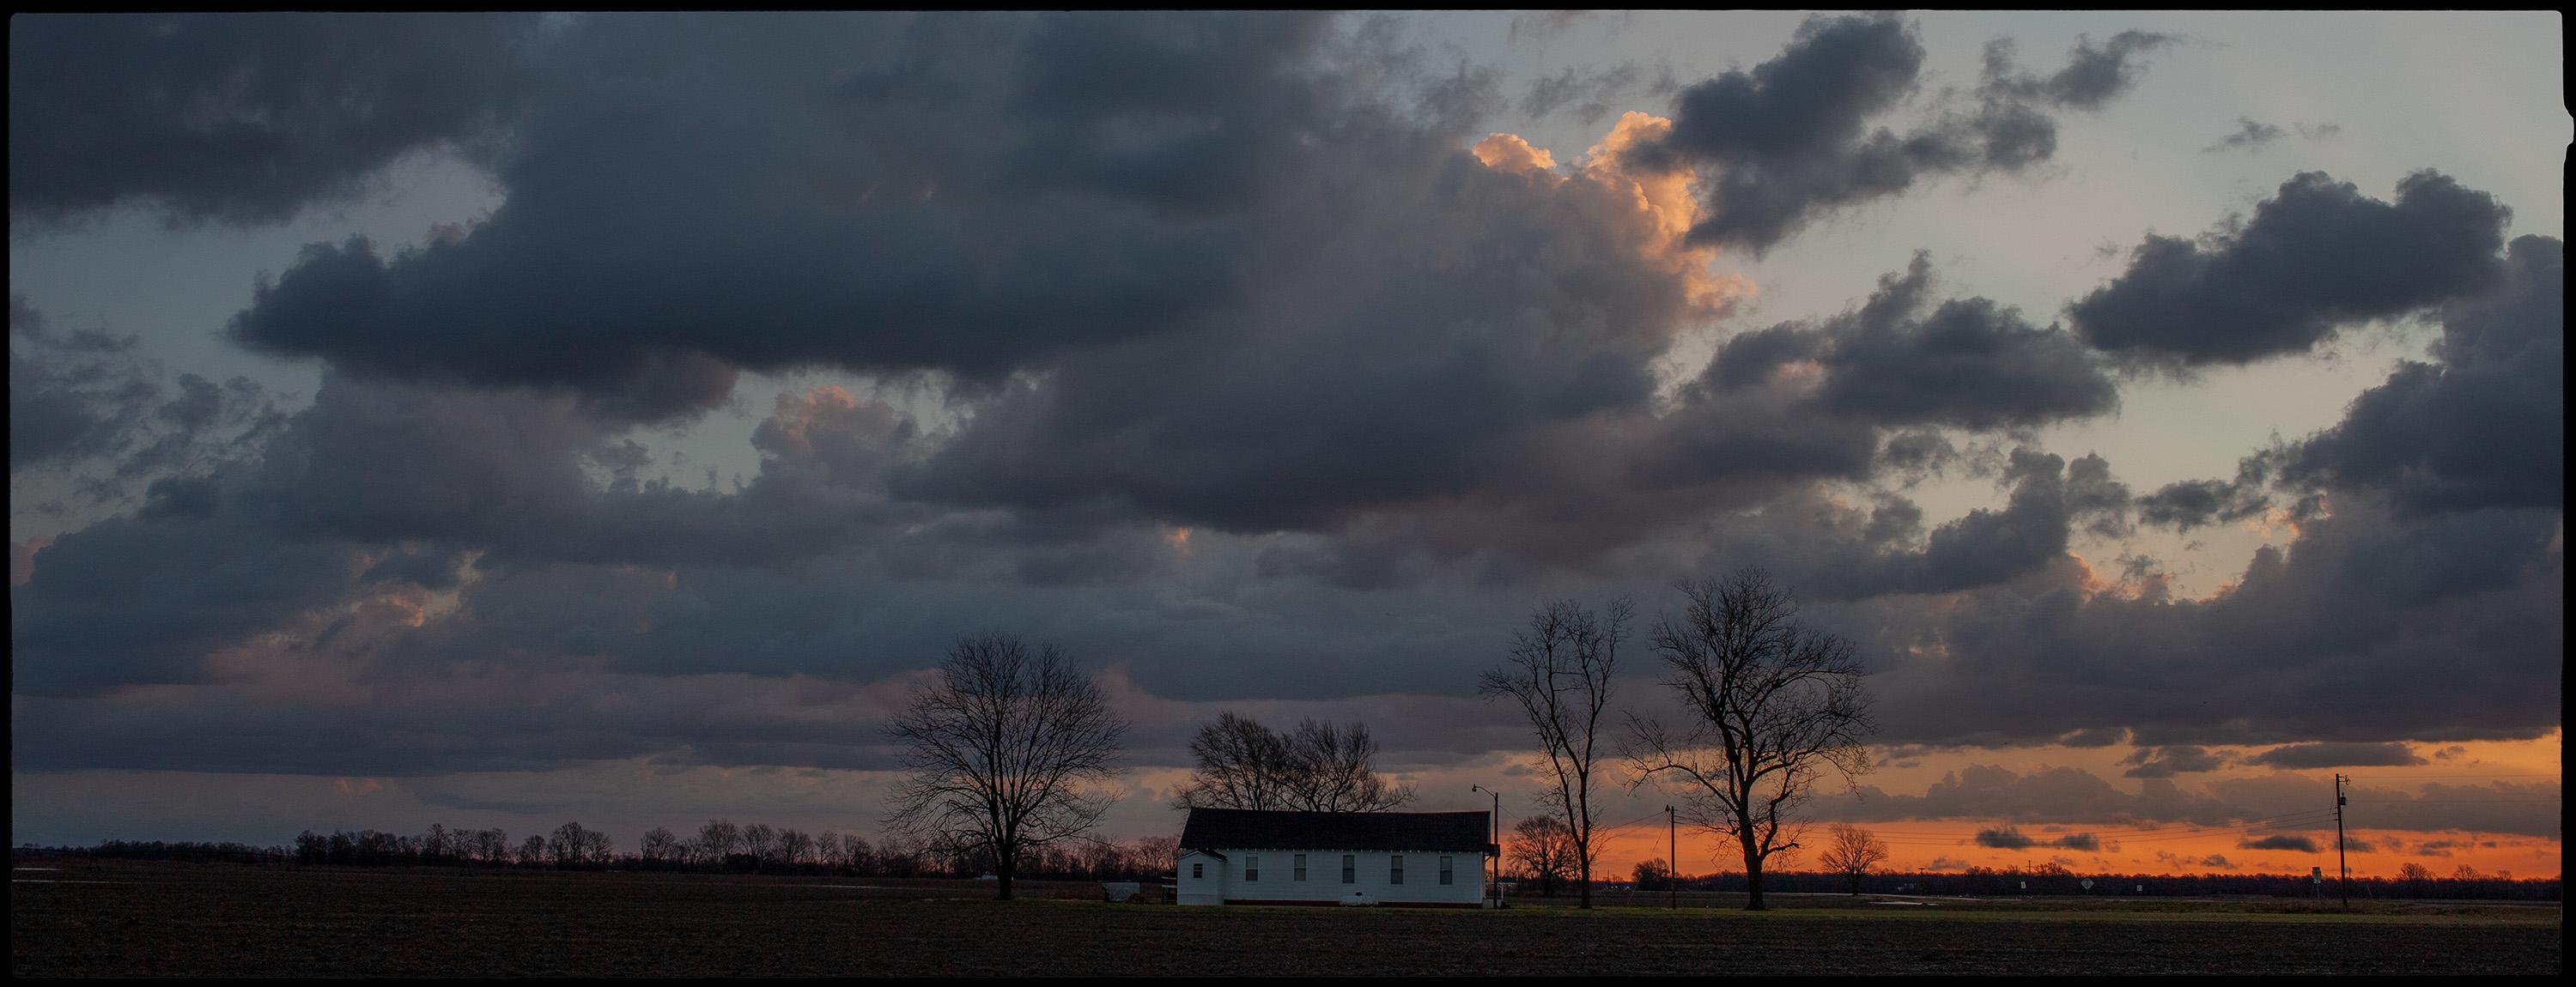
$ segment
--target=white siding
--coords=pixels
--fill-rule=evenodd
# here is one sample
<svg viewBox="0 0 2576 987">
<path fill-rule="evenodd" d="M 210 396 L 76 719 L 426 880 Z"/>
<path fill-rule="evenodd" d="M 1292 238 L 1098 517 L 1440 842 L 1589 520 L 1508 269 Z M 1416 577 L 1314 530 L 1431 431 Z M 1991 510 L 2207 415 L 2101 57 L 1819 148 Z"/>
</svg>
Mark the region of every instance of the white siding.
<svg viewBox="0 0 2576 987">
<path fill-rule="evenodd" d="M 1439 852 L 1404 852 L 1404 884 L 1391 883 L 1389 851 L 1216 849 L 1222 859 L 1192 850 L 1180 857 L 1179 900 L 1182 904 L 1279 901 L 1307 902 L 1346 901 L 1359 896 L 1371 903 L 1478 905 L 1482 899 L 1482 877 L 1485 860 L 1482 854 L 1452 852 L 1452 884 L 1439 884 Z M 1260 857 L 1259 880 L 1245 881 L 1242 866 L 1252 855 Z M 1346 885 L 1341 880 L 1343 855 L 1355 857 L 1354 881 Z M 1295 880 L 1294 858 L 1299 852 L 1307 855 L 1306 880 Z M 1203 864 L 1202 877 L 1192 878 L 1192 865 Z"/>
<path fill-rule="evenodd" d="M 1224 886 L 1228 860 L 1192 850 L 1183 853 L 1177 861 L 1176 900 L 1180 905 L 1216 905 L 1224 903 Z"/>
</svg>

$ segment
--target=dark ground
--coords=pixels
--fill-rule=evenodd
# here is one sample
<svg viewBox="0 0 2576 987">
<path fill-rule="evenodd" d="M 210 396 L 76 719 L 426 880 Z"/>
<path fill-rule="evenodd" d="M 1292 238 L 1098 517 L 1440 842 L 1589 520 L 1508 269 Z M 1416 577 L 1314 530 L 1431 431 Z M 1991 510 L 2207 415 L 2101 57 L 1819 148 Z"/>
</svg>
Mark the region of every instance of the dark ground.
<svg viewBox="0 0 2576 987">
<path fill-rule="evenodd" d="M 1555 907 L 1520 907 L 1501 912 L 1434 912 L 1387 909 L 1266 909 L 1117 905 L 1078 900 L 1097 886 L 1072 883 L 1025 888 L 1057 899 L 1002 902 L 936 896 L 990 893 L 972 882 L 697 875 L 259 867 L 219 864 L 26 862 L 60 871 L 13 871 L 10 924 L 13 975 L 1009 975 L 1518 974 L 1580 971 L 1605 974 L 2558 973 L 2562 960 L 2561 910 L 2554 906 L 2380 910 L 2373 914 L 2303 913 L 2310 903 L 1942 902 L 1879 906 L 1834 896 L 1783 896 L 1766 915 L 1711 909 L 1610 908 L 1586 914 Z"/>
</svg>

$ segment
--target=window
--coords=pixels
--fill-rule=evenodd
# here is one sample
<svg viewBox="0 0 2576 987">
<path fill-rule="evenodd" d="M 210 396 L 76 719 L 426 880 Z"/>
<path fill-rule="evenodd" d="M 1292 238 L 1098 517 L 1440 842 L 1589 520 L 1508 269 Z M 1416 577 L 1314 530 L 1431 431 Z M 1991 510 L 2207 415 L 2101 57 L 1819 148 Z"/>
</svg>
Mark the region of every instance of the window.
<svg viewBox="0 0 2576 987">
<path fill-rule="evenodd" d="M 1341 883 L 1348 884 L 1355 884 L 1355 855 L 1346 854 L 1342 856 L 1341 875 Z"/>
<path fill-rule="evenodd" d="M 1293 858 L 1293 880 L 1300 882 L 1307 880 L 1307 863 L 1305 854 L 1295 854 Z"/>
<path fill-rule="evenodd" d="M 1439 859 L 1439 885 L 1453 885 L 1453 858 L 1448 855 L 1441 855 Z"/>
<path fill-rule="evenodd" d="M 1203 878 L 1203 863 L 1193 862 L 1191 870 L 1191 878 L 1196 879 Z"/>
<path fill-rule="evenodd" d="M 1389 883 L 1393 885 L 1400 885 L 1404 883 L 1404 857 L 1400 855 L 1390 855 L 1390 862 Z"/>
<path fill-rule="evenodd" d="M 1247 855 L 1245 866 L 1245 882 L 1253 882 L 1258 880 L 1259 868 L 1259 859 L 1257 855 Z"/>
</svg>

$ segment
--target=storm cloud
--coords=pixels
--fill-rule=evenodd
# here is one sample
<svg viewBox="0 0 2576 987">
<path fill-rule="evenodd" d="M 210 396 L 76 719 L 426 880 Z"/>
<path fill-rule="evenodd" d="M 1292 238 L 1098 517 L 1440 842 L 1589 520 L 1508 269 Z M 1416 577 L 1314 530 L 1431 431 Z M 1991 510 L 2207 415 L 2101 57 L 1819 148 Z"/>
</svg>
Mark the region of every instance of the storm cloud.
<svg viewBox="0 0 2576 987">
<path fill-rule="evenodd" d="M 2564 508 L 2564 247 L 2555 238 L 2525 237 L 2514 241 L 2504 282 L 2493 294 L 2454 300 L 2442 308 L 2443 334 L 2431 350 L 2436 362 L 2405 361 L 2384 383 L 2355 398 L 2341 423 L 2294 446 L 2282 468 L 2289 481 L 2302 486 L 2382 489 L 2409 511 L 2468 511 L 2491 507 Z"/>
<path fill-rule="evenodd" d="M 2296 769 L 2304 768 L 2419 765 L 2428 763 L 2403 743 L 2307 743 L 2278 747 L 2247 758 L 2248 763 Z"/>
<path fill-rule="evenodd" d="M 149 328 L 65 327 L 12 296 L 12 520 L 81 491 L 99 516 L 12 533 L 14 752 L 27 773 L 148 770 L 423 777 L 616 765 L 880 771 L 894 763 L 873 728 L 956 633 L 1000 629 L 1066 644 L 1140 717 L 1134 763 L 1168 769 L 1212 709 L 1367 717 L 1405 766 L 1497 763 L 1527 739 L 1467 693 L 1536 600 L 1636 591 L 1766 565 L 1872 669 L 1883 743 L 1930 749 L 2072 746 L 2096 771 L 1975 765 L 1912 792 L 1819 795 L 1830 818 L 1971 820 L 1995 847 L 2117 848 L 2092 826 L 2241 825 L 2317 802 L 2291 769 L 2248 786 L 2240 769 L 2412 764 L 2409 744 L 2531 739 L 2557 728 L 2563 628 L 2563 262 L 2556 238 L 2506 240 L 2503 204 L 2425 171 L 2383 203 L 2313 174 L 2197 241 L 2155 238 L 2052 323 L 2064 277 L 1949 287 L 1929 259 L 1957 278 L 2029 257 L 1906 242 L 1841 265 L 1730 265 L 1840 211 L 1967 177 L 2052 171 L 2062 116 L 2109 106 L 2174 39 L 2137 31 L 2078 41 L 2063 69 L 2026 70 L 1998 43 L 1973 82 L 1942 90 L 1915 28 L 1897 15 L 1811 18 L 1785 50 L 1681 91 L 1669 120 L 1620 108 L 1643 84 L 1630 63 L 1575 67 L 1510 89 L 1524 113 L 1607 122 L 1588 154 L 1487 129 L 1505 90 L 1484 67 L 1434 65 L 1379 23 L 1309 14 L 390 18 L 338 35 L 333 18 L 23 20 L 12 41 L 98 58 L 13 90 L 13 210 L 46 237 L 97 211 L 139 205 L 181 223 L 306 223 L 410 153 L 461 153 L 497 186 L 489 214 L 405 248 L 350 235 L 348 224 L 183 329 L 319 369 L 309 403 L 281 412 L 258 386 L 161 371 Z M 2164 430 L 2131 374 L 2298 356 L 2368 320 L 2438 315 L 2443 336 L 2321 430 L 2254 448 L 2190 436 L 2149 456 L 2084 444 L 2123 428 Z M 2530 807 L 2448 814 L 2429 796 L 2372 808 L 2389 826 L 2542 826 Z M 114 77 L 92 132 L 23 98 Z M 2256 520 L 2221 559 L 2132 540 Z M 747 477 L 670 481 L 719 441 Z M 2197 131 L 2152 146 L 2209 169 Z"/>
<path fill-rule="evenodd" d="M 2014 67 L 2009 41 L 1988 47 L 1986 78 L 1968 111 L 1953 110 L 1901 136 L 1880 121 L 1918 88 L 1926 54 L 1913 26 L 1895 14 L 1810 18 L 1799 26 L 1795 40 L 1775 59 L 1686 87 L 1675 97 L 1671 136 L 1636 150 L 1636 160 L 1647 166 L 1686 166 L 1706 170 L 1709 216 L 1691 229 L 1692 240 L 1766 252 L 1818 217 L 1849 206 L 1906 192 L 1919 179 L 1944 175 L 2019 171 L 2054 157 L 2057 125 L 2048 108 L 2093 109 L 2132 86 L 2140 70 L 2131 59 L 2165 43 L 2161 36 L 2126 31 L 2101 48 L 2081 40 L 2068 67 L 2042 80 Z"/>
<path fill-rule="evenodd" d="M 13 18 L 10 28 L 9 190 L 13 217 L 56 222 L 128 201 L 145 203 L 175 222 L 276 223 L 291 218 L 308 203 L 352 197 L 366 188 L 365 180 L 408 152 L 476 143 L 502 126 L 521 92 L 523 58 L 537 39 L 537 14 L 401 14 L 364 17 L 305 13 L 232 14 L 32 15 Z"/>
<path fill-rule="evenodd" d="M 2472 190 L 2437 172 L 2421 171 L 2398 182 L 2394 203 L 2373 199 L 2321 172 L 2305 172 L 2285 182 L 2237 228 L 2218 228 L 2199 242 L 2151 234 L 2134 250 L 2126 272 L 2070 305 L 2067 313 L 2088 343 L 2133 364 L 2185 368 L 2252 361 L 2313 349 L 2352 323 L 2403 315 L 2482 292 L 2502 279 L 2504 234 L 2512 212 L 2487 193 Z"/>
<path fill-rule="evenodd" d="M 1721 387 L 1751 386 L 1809 360 L 1824 372 L 1817 402 L 1825 408 L 1886 425 L 1932 425 L 1984 430 L 2040 424 L 2107 413 L 2118 407 L 2116 386 L 2079 340 L 2056 327 L 2032 327 L 2016 310 L 1984 298 L 1951 299 L 1932 306 L 1933 275 L 1928 254 L 1918 252 L 1905 273 L 1885 275 L 1864 306 L 1851 313 L 1813 325 L 1786 323 L 1737 335 L 1726 344 L 1710 367 L 1711 383 Z"/>
</svg>

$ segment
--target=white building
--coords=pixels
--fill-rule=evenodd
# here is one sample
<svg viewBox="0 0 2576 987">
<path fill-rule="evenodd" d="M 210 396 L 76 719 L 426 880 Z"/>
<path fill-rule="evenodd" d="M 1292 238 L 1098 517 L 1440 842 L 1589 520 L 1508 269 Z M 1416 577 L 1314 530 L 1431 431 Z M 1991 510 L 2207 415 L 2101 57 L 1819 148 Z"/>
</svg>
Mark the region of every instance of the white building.
<svg viewBox="0 0 2576 987">
<path fill-rule="evenodd" d="M 1473 908 L 1482 904 L 1484 873 L 1491 846 L 1488 812 L 1394 813 L 1325 813 L 1193 808 L 1184 827 L 1178 861 L 1177 900 L 1183 905 L 1252 904 L 1351 904 Z"/>
</svg>

